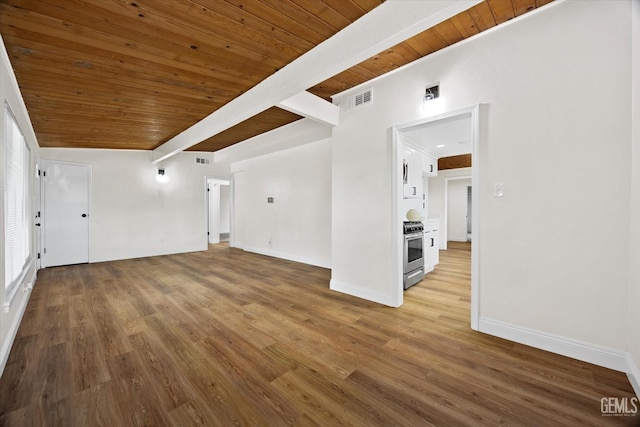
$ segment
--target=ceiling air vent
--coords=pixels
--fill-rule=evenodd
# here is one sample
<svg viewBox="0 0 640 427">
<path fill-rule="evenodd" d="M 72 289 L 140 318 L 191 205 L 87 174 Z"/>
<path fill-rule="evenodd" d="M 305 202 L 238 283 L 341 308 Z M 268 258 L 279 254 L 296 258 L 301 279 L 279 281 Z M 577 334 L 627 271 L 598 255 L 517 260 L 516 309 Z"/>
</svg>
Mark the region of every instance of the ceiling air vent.
<svg viewBox="0 0 640 427">
<path fill-rule="evenodd" d="M 349 104 L 349 109 L 358 108 L 370 104 L 373 100 L 373 90 L 374 89 L 370 88 L 362 92 L 356 94 L 351 97 Z"/>
</svg>

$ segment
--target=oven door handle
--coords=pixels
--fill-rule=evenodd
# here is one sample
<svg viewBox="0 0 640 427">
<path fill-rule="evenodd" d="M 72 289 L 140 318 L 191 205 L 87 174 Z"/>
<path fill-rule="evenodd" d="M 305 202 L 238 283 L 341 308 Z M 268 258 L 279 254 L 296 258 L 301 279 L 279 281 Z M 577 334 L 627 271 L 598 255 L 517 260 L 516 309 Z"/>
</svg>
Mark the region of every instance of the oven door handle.
<svg viewBox="0 0 640 427">
<path fill-rule="evenodd" d="M 417 238 L 423 238 L 423 232 L 418 232 L 420 233 L 406 234 L 404 236 L 405 240 L 409 240 Z"/>
<path fill-rule="evenodd" d="M 410 279 L 420 274 L 423 274 L 423 272 L 421 268 L 420 268 L 411 274 L 407 276 L 407 279 Z"/>
</svg>

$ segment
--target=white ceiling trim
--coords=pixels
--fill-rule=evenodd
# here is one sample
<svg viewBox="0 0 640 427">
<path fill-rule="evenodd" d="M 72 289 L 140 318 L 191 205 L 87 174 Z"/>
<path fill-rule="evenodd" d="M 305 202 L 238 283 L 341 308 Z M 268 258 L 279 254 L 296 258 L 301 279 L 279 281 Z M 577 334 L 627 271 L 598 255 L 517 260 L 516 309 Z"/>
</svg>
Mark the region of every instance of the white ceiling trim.
<svg viewBox="0 0 640 427">
<path fill-rule="evenodd" d="M 168 141 L 152 151 L 153 163 L 162 161 L 260 113 L 357 64 L 481 2 L 483 0 L 461 0 L 453 2 L 449 0 L 387 0 L 387 1 L 269 77 Z"/>
</svg>

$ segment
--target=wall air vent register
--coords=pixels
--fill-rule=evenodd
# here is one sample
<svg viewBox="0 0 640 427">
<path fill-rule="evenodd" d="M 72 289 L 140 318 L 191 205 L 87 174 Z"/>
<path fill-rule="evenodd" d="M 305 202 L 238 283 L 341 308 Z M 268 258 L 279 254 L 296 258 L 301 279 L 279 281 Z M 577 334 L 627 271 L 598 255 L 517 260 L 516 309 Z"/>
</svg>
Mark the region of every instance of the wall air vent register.
<svg viewBox="0 0 640 427">
<path fill-rule="evenodd" d="M 371 104 L 373 101 L 373 89 L 369 88 L 348 98 L 347 106 L 346 106 L 348 110 L 350 110 Z"/>
</svg>

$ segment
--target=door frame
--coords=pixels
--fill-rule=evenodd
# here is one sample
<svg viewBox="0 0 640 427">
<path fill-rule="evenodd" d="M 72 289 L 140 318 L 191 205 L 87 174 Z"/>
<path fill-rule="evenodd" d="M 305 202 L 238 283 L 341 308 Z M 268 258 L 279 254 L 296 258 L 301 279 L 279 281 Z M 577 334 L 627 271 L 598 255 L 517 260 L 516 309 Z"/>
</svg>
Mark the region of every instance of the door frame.
<svg viewBox="0 0 640 427">
<path fill-rule="evenodd" d="M 395 266 L 396 291 L 394 301 L 394 306 L 399 307 L 403 302 L 403 262 L 402 258 L 403 242 L 402 226 L 403 216 L 403 192 L 401 176 L 403 153 L 402 131 L 415 126 L 463 115 L 470 115 L 472 147 L 472 187 L 480 189 L 480 182 L 481 158 L 479 149 L 480 141 L 480 121 L 481 103 L 470 106 L 431 116 L 391 127 L 392 154 L 391 158 L 392 200 L 392 240 L 395 244 L 392 249 L 392 254 Z M 472 196 L 472 223 L 471 288 L 470 325 L 472 330 L 479 330 L 480 309 L 479 305 L 480 287 L 479 262 L 480 232 L 479 191 L 473 191 Z"/>
<path fill-rule="evenodd" d="M 34 165 L 35 182 L 34 187 L 35 194 L 34 201 L 35 209 L 33 209 L 34 217 L 34 248 L 36 254 L 36 270 L 40 270 L 42 268 L 43 244 L 43 240 L 44 228 L 42 224 L 43 193 L 42 166 L 43 161 L 36 155 Z M 36 224 L 40 224 L 38 227 Z"/>
<path fill-rule="evenodd" d="M 47 214 L 45 210 L 46 209 L 45 198 L 45 176 L 47 165 L 52 164 L 58 164 L 80 166 L 85 166 L 89 168 L 88 191 L 88 207 L 87 212 L 89 220 L 88 219 L 87 242 L 87 257 L 88 263 L 92 263 L 91 252 L 91 233 L 93 212 L 92 211 L 92 165 L 88 163 L 50 160 L 39 158 L 39 165 L 42 175 L 40 178 L 40 210 L 41 214 L 40 223 L 40 246 L 38 249 L 41 255 L 40 264 L 40 268 L 46 268 L 48 267 L 45 262 L 46 257 L 44 251 L 46 244 L 45 235 Z"/>
<path fill-rule="evenodd" d="M 231 193 L 231 180 L 213 176 L 205 176 L 205 232 L 207 245 L 209 245 L 211 234 L 210 236 L 211 230 L 210 226 L 211 218 L 211 208 L 210 204 L 211 190 L 210 185 L 228 185 L 230 188 L 230 193 L 229 208 L 230 222 L 232 222 L 232 206 L 233 206 Z M 229 237 L 231 242 L 233 231 L 232 223 L 230 224 L 230 228 Z M 219 208 L 220 194 L 218 190 L 217 195 L 218 208 Z M 218 213 L 218 220 L 219 218 L 219 211 Z M 219 242 L 219 235 L 218 237 L 218 244 Z"/>
<path fill-rule="evenodd" d="M 467 207 L 466 211 L 467 219 L 466 231 L 467 235 L 467 242 L 471 238 L 472 230 L 473 230 L 472 223 L 473 213 L 472 209 L 473 205 L 473 188 L 470 184 L 467 188 Z"/>
</svg>

